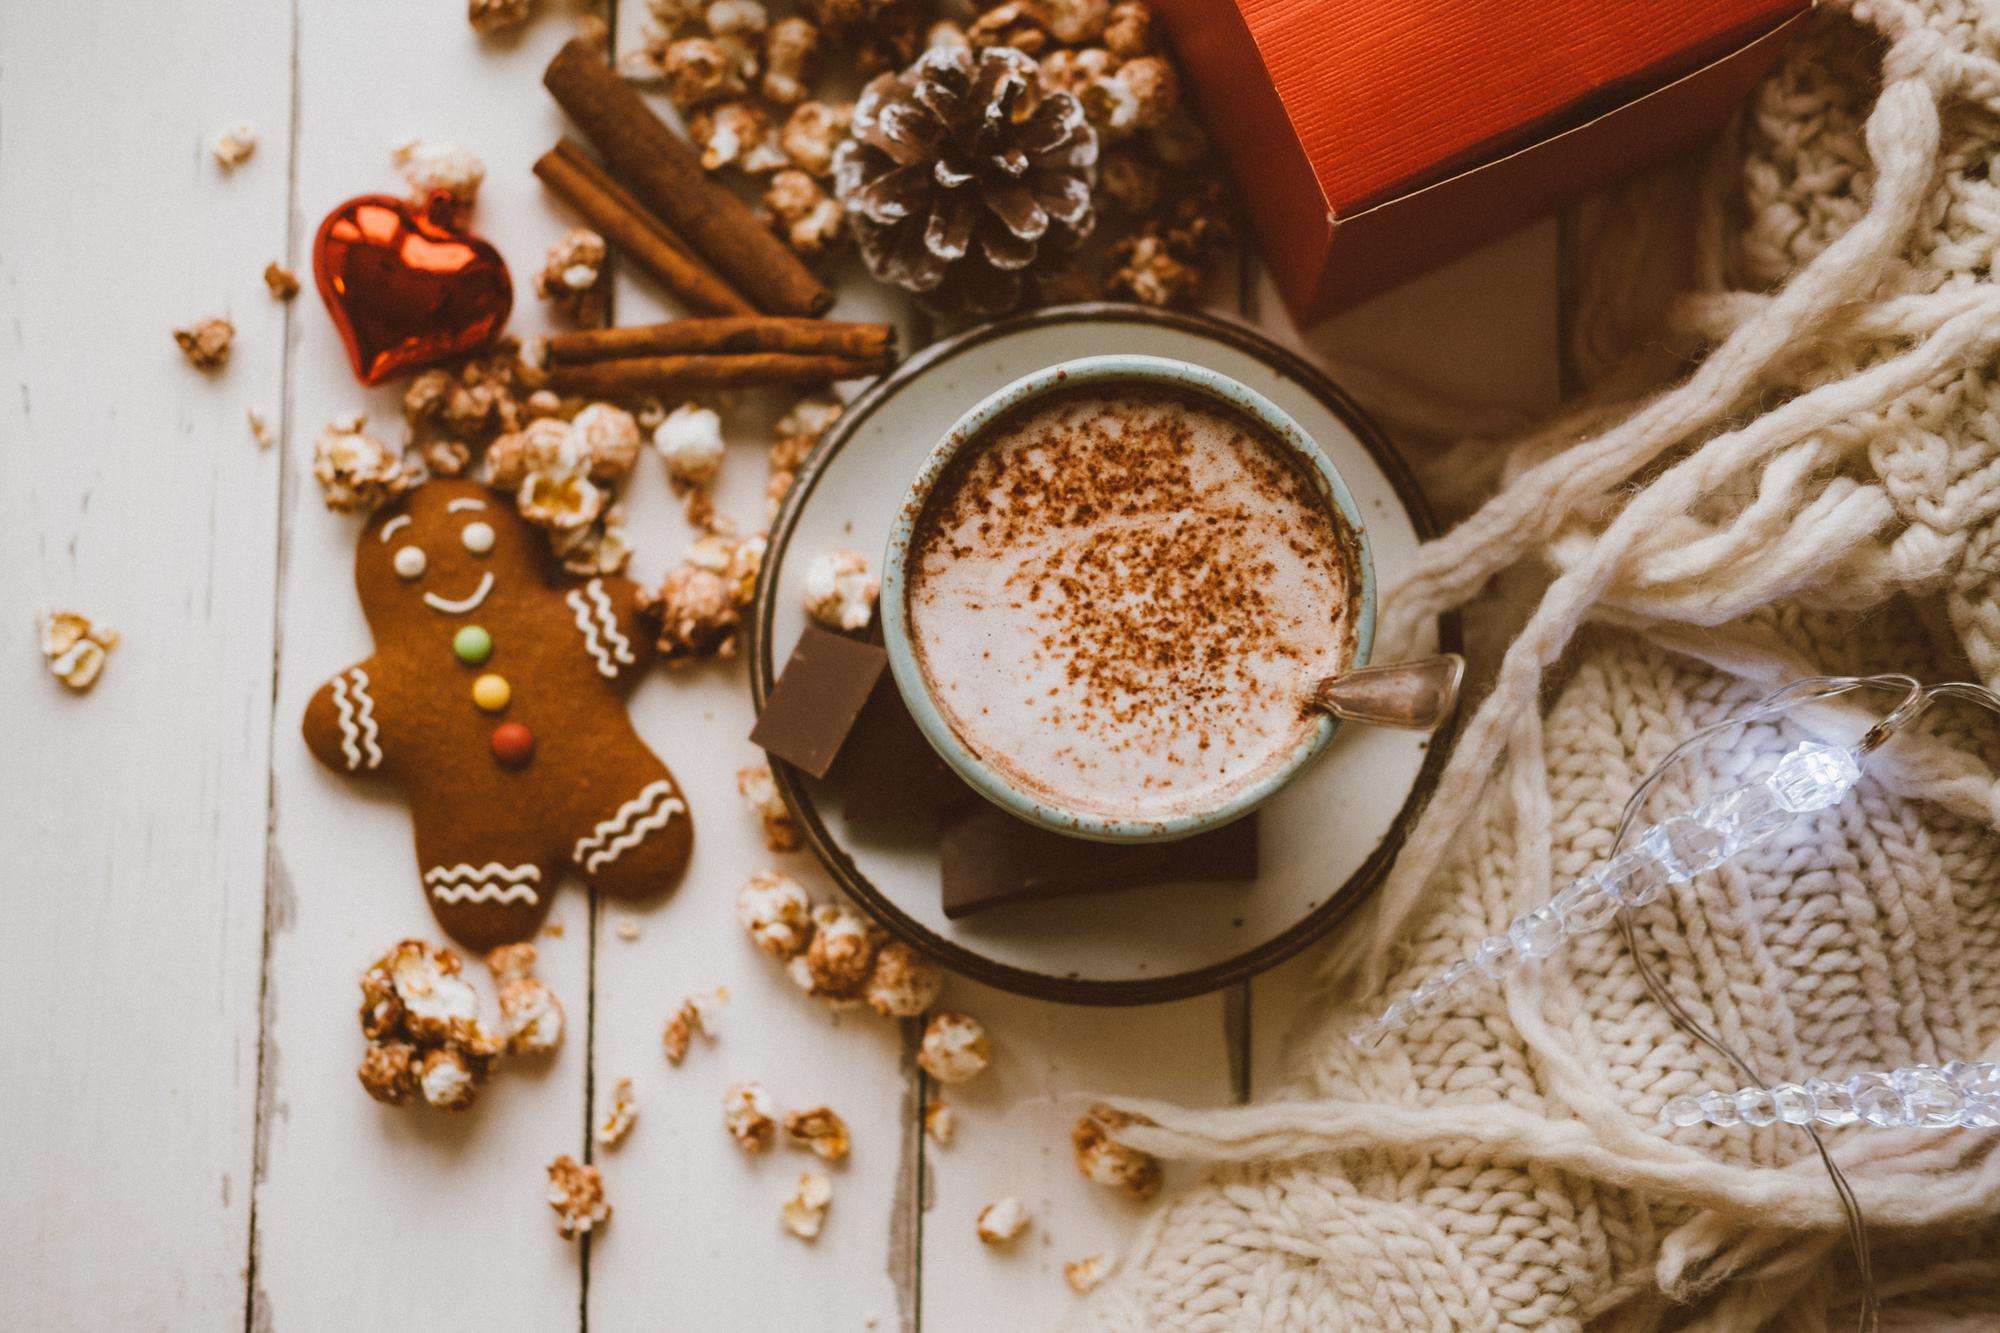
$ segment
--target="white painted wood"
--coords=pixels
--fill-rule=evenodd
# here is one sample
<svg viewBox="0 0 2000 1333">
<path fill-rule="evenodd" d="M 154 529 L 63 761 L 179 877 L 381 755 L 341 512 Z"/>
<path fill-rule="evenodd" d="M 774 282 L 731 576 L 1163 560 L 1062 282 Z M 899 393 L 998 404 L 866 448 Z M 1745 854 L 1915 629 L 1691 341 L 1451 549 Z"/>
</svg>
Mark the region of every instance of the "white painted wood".
<svg viewBox="0 0 2000 1333">
<path fill-rule="evenodd" d="M 1230 1074 L 1229 1001 L 1221 994 L 1144 1008 L 1108 1009 L 1053 1005 L 959 981 L 948 999 L 985 1023 L 994 1046 L 993 1065 L 968 1084 L 928 1090 L 954 1108 L 958 1132 L 949 1148 L 925 1141 L 922 1302 L 925 1333 L 1056 1328 L 1077 1301 L 1062 1276 L 1065 1263 L 1097 1253 L 1120 1254 L 1148 1209 L 1084 1178 L 1076 1168 L 1069 1133 L 1098 1093 L 1167 1098 L 1190 1104 L 1219 1105 L 1235 1100 Z M 1011 1244 L 990 1247 L 976 1236 L 976 1221 L 981 1208 L 1006 1196 L 1019 1197 L 1033 1216 L 1032 1228 Z M 1191 1175 L 1177 1166 L 1169 1174 L 1169 1189 L 1183 1184 Z"/>
<path fill-rule="evenodd" d="M 917 1083 L 900 1026 L 863 1011 L 834 1015 L 800 993 L 733 923 L 735 889 L 758 869 L 782 867 L 829 901 L 838 894 L 807 851 L 774 855 L 764 847 L 759 821 L 735 791 L 735 771 L 761 757 L 746 737 L 754 717 L 741 659 L 657 673 L 633 698 L 634 723 L 674 770 L 689 799 L 697 830 L 693 863 L 678 893 L 651 910 L 607 904 L 599 922 L 596 970 L 598 1115 L 619 1076 L 633 1076 L 641 1103 L 640 1122 L 624 1145 L 599 1152 L 608 1187 L 620 1192 L 621 1223 L 591 1251 L 588 1310 L 596 1327 L 808 1328 L 910 1327 L 915 1289 L 914 1159 L 909 1157 Z M 722 1096 L 731 1083 L 760 1081 L 784 1110 L 830 1105 L 848 1122 L 855 1146 L 849 1163 L 829 1169 L 808 1153 L 782 1146 L 754 1159 L 737 1149 L 722 1127 Z M 747 530 L 766 526 L 766 449 L 790 395 L 778 391 L 715 397 L 731 448 L 717 492 L 718 508 Z M 695 536 L 649 450 L 627 492 L 637 578 L 655 584 Z M 718 1041 L 696 1046 L 680 1069 L 668 1067 L 659 1042 L 664 1020 L 682 997 L 719 986 L 731 992 Z M 826 1170 L 835 1190 L 824 1233 L 810 1244 L 782 1230 L 778 1211 L 806 1168 Z M 618 275 L 615 323 L 637 323 L 682 315 L 643 274 Z M 901 302 L 849 274 L 836 318 L 901 319 Z M 636 42 L 640 6 L 623 6 L 623 40 Z M 635 941 L 617 936 L 621 918 L 638 927 Z"/>
<path fill-rule="evenodd" d="M 0 642 L 8 735 L 0 753 L 0 876 L 8 909 L 8 965 L 0 971 L 0 1125 L 1 1327 L 220 1327 L 241 1320 L 253 1136 L 277 466 L 249 440 L 244 407 L 274 411 L 280 394 L 283 312 L 266 295 L 258 273 L 284 242 L 289 28 L 283 6 L 214 8 L 11 5 L 0 22 L 0 566 Z M 43 670 L 34 621 L 48 606 L 79 609 L 124 633 L 94 693 L 72 698 Z M 235 319 L 238 344 L 227 370 L 207 378 L 184 363 L 169 330 L 212 312 Z M 205 152 L 211 132 L 241 118 L 262 124 L 266 138 L 255 159 L 226 178 Z"/>
<path fill-rule="evenodd" d="M 831 893 L 807 854 L 769 855 L 733 787 L 751 717 L 741 663 L 656 675 L 635 696 L 634 718 L 686 787 L 699 830 L 684 887 L 657 907 L 590 912 L 581 891 L 563 891 L 542 972 L 569 1007 L 570 1038 L 547 1068 L 505 1067 L 467 1118 L 377 1107 L 355 1085 L 357 973 L 402 935 L 439 936 L 418 891 L 405 810 L 319 769 L 296 736 L 299 715 L 317 683 L 370 650 L 349 573 L 357 520 L 325 513 L 309 471 L 312 441 L 327 418 L 363 408 L 398 438 L 397 392 L 357 387 L 310 284 L 288 313 L 266 297 L 258 272 L 284 249 L 303 276 L 316 222 L 344 197 L 398 187 L 388 150 L 415 135 L 458 141 L 485 156 L 490 174 L 473 224 L 507 254 L 517 282 L 517 331 L 544 323 L 531 283 L 545 246 L 572 221 L 527 170 L 564 126 L 538 78 L 574 18 L 554 3 L 518 38 L 478 40 L 455 3 L 299 0 L 296 35 L 286 7 L 243 3 L 196 14 L 99 5 L 15 6 L 0 27 L 0 550 L 0 657 L 13 664 L 13 741 L 0 752 L 0 816 L 17 944 L 0 989 L 12 1035 L 0 1073 L 2 1327 L 368 1326 L 606 1327 L 1003 1329 L 1053 1326 L 1072 1308 L 1061 1264 L 1124 1243 L 1144 1211 L 1080 1179 L 1068 1130 L 1094 1092 L 1223 1101 L 1269 1068 L 1301 964 L 1256 984 L 1252 1053 L 1237 1047 L 1234 995 L 1124 1012 L 1053 1007 L 953 979 L 944 1000 L 987 1023 L 998 1053 L 987 1077 L 944 1093 L 960 1117 L 953 1148 L 921 1143 L 911 1033 L 859 1012 L 830 1017 L 747 944 L 730 918 L 736 884 L 772 863 Z M 1554 392 L 1553 229 L 1543 227 L 1332 322 L 1312 348 L 1401 370 L 1450 392 L 1542 404 Z M 824 1236 L 807 1246 L 780 1230 L 776 1211 L 811 1158 L 788 1148 L 748 1160 L 721 1130 L 721 1090 L 736 1079 L 762 1080 L 783 1106 L 834 1105 L 855 1133 Z M 94 695 L 72 700 L 41 673 L 32 616 L 45 605 L 75 605 L 127 634 Z M 543 1198 L 543 1165 L 559 1152 L 596 1155 L 617 1215 L 588 1253 L 557 1238 Z M 766 428 L 783 401 L 750 394 L 732 404 L 723 510 L 761 524 Z M 650 456 L 629 498 L 638 576 L 656 580 L 690 535 Z M 660 1024 L 680 996 L 722 984 L 733 992 L 720 1039 L 671 1070 L 659 1051 Z M 235 318 L 239 347 L 226 373 L 208 380 L 183 365 L 167 330 L 211 309 Z M 602 1105 L 623 1074 L 640 1089 L 639 1127 L 612 1150 L 588 1144 L 587 1087 Z M 1010 1193 L 1030 1204 L 1035 1228 L 1011 1251 L 988 1251 L 971 1230 L 979 1206 Z M 246 117 L 264 130 L 256 159 L 224 178 L 203 149 L 215 128 Z M 620 323 L 667 314 L 640 279 L 619 279 Z M 869 318 L 894 304 L 869 283 L 844 281 L 841 314 Z M 259 454 L 242 423 L 249 405 L 286 424 L 279 449 Z"/>
<path fill-rule="evenodd" d="M 541 939 L 542 974 L 569 1009 L 570 1034 L 548 1069 L 503 1065 L 470 1115 L 446 1118 L 421 1107 L 390 1109 L 367 1101 L 352 1072 L 364 1046 L 355 1022 L 358 971 L 400 936 L 441 937 L 422 898 L 403 804 L 320 768 L 297 735 L 310 692 L 371 649 L 350 574 L 359 519 L 325 512 L 310 469 L 313 440 L 327 419 L 365 408 L 385 439 L 401 439 L 398 388 L 364 391 L 351 377 L 330 321 L 310 290 L 299 299 L 286 479 L 274 772 L 273 934 L 270 951 L 268 1148 L 258 1202 L 254 1301 L 261 1321 L 279 1328 L 372 1324 L 558 1328 L 579 1319 L 581 1247 L 559 1240 L 545 1198 L 544 1166 L 559 1153 L 583 1153 L 589 927 L 584 893 L 565 887 L 551 915 L 565 933 Z M 349 0 L 308 6 L 301 18 L 296 240 L 301 267 L 318 221 L 340 201 L 362 192 L 401 192 L 389 151 L 412 136 L 451 141 L 481 154 L 489 172 L 471 225 L 501 248 L 516 279 L 515 331 L 538 328 L 543 315 L 531 284 L 545 248 L 562 231 L 528 166 L 557 135 L 558 115 L 538 84 L 541 67 L 569 33 L 570 12 L 551 5 L 519 39 L 483 43 L 466 26 L 462 5 Z M 613 1190 L 614 1226 L 646 1214 Z"/>
</svg>

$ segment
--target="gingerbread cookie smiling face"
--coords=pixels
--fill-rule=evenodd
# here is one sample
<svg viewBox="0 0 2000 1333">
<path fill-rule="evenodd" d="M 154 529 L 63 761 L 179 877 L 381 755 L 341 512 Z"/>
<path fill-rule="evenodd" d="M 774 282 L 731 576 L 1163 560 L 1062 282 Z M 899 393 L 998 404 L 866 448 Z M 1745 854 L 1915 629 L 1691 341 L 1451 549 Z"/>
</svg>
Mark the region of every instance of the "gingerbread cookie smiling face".
<svg viewBox="0 0 2000 1333">
<path fill-rule="evenodd" d="M 655 637 L 638 612 L 636 584 L 619 577 L 576 579 L 565 574 L 542 538 L 498 496 L 471 481 L 429 481 L 374 515 L 360 537 L 355 581 L 378 650 L 322 686 L 307 708 L 303 732 L 316 757 L 335 770 L 397 785 L 412 806 L 422 887 L 438 921 L 457 941 L 480 950 L 531 936 L 547 912 L 557 878 L 570 869 L 609 895 L 636 896 L 665 891 L 683 872 L 692 840 L 686 804 L 670 773 L 631 729 L 623 698 L 650 659 Z"/>
</svg>

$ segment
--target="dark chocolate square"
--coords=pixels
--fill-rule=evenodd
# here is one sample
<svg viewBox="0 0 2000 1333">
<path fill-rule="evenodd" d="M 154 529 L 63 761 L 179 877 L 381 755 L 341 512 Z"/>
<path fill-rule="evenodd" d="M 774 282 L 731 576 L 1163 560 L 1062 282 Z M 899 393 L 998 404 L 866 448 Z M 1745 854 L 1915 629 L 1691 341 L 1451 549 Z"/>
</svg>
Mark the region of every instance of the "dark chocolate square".
<svg viewBox="0 0 2000 1333">
<path fill-rule="evenodd" d="M 887 675 L 887 653 L 882 647 L 834 633 L 817 625 L 808 625 L 774 686 L 750 734 L 750 740 L 770 754 L 819 779 L 827 776 L 872 695 L 883 685 L 894 691 Z"/>
</svg>

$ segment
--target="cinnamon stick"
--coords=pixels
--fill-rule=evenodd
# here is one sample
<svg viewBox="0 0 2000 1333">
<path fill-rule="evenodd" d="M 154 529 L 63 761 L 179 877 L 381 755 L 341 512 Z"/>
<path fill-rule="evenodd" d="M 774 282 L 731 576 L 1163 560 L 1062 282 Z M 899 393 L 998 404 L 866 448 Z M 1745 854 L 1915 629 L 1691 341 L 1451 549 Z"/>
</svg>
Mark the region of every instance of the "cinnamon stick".
<svg viewBox="0 0 2000 1333">
<path fill-rule="evenodd" d="M 868 363 L 874 374 L 889 368 L 895 356 L 895 330 L 890 324 L 827 321 L 774 316 L 752 316 L 676 320 L 655 324 L 565 332 L 547 339 L 547 354 L 552 363 L 581 363 L 636 356 L 770 352 L 835 356 Z"/>
<path fill-rule="evenodd" d="M 650 214 L 575 142 L 566 138 L 535 162 L 534 172 L 547 186 L 577 210 L 615 249 L 657 279 L 667 291 L 698 311 L 719 314 L 754 315 L 755 307 Z"/>
<path fill-rule="evenodd" d="M 770 352 L 736 354 L 647 356 L 566 364 L 552 364 L 548 371 L 550 387 L 561 393 L 603 399 L 630 398 L 709 388 L 729 388 L 779 384 L 812 385 L 874 374 L 876 366 L 847 357 Z"/>
<path fill-rule="evenodd" d="M 580 37 L 567 43 L 550 63 L 544 75 L 544 84 L 635 196 L 703 256 L 758 308 L 768 313 L 807 316 L 824 313 L 834 296 L 734 193 L 707 177 L 694 150 L 653 114 L 640 97 L 605 62 L 597 46 Z"/>
</svg>

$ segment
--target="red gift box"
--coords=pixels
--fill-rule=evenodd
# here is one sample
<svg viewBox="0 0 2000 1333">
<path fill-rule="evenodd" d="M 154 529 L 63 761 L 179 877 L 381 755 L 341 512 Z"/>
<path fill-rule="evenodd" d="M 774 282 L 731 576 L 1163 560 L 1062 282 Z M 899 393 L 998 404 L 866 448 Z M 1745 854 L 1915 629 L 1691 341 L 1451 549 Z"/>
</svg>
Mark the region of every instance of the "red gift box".
<svg viewBox="0 0 2000 1333">
<path fill-rule="evenodd" d="M 1713 134 L 1772 61 L 1813 0 L 1154 0 L 1205 126 L 1231 169 L 1263 257 L 1300 325 L 1482 243 Z"/>
</svg>

